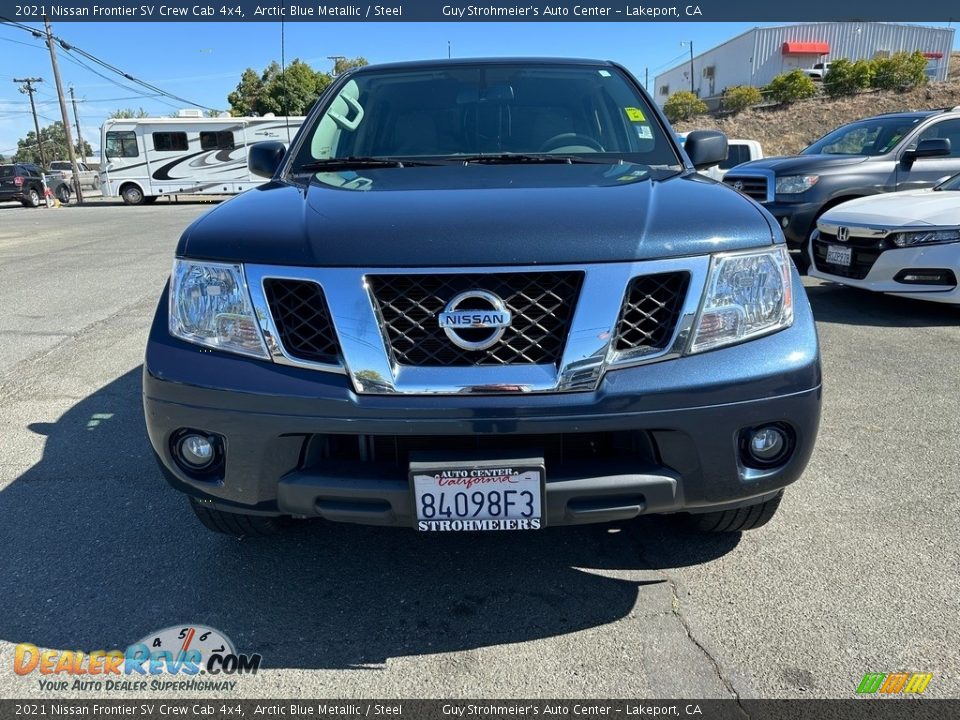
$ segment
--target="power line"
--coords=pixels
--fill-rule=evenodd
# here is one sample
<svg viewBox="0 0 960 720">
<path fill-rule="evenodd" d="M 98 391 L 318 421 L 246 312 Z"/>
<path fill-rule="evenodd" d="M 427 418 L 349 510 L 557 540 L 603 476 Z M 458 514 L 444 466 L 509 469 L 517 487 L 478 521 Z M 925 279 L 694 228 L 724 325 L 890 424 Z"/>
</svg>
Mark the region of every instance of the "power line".
<svg viewBox="0 0 960 720">
<path fill-rule="evenodd" d="M 100 77 L 109 83 L 119 88 L 130 92 L 137 93 L 137 97 L 148 98 L 154 99 L 158 102 L 173 108 L 181 107 L 162 99 L 163 94 L 150 94 L 143 91 L 120 82 L 100 72 L 77 58 L 71 57 L 69 54 L 64 56 L 65 59 L 91 72 Z"/>
<path fill-rule="evenodd" d="M 661 69 L 671 65 L 682 59 L 686 57 L 687 51 L 681 53 L 674 58 L 660 65 L 653 69 L 653 73 Z"/>
<path fill-rule="evenodd" d="M 51 35 L 51 39 L 56 41 L 65 52 L 72 54 L 77 54 L 107 70 L 116 74 L 159 95 L 175 100 L 180 103 L 213 111 L 218 109 L 203 105 L 164 90 L 153 84 L 135 77 L 116 66 L 74 45 L 59 37 Z M 0 23 L 28 32 L 38 38 L 44 37 L 40 31 L 0 15 Z M 88 66 L 84 63 L 79 63 L 101 77 L 105 77 Z M 128 90 L 135 91 L 131 88 L 127 87 Z"/>
</svg>

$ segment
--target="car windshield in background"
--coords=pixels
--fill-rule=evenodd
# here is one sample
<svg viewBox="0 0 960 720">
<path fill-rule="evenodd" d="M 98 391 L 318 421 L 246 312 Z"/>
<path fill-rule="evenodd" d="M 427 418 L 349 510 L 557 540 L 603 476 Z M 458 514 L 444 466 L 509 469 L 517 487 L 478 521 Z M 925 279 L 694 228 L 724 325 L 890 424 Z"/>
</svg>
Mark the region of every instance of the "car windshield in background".
<svg viewBox="0 0 960 720">
<path fill-rule="evenodd" d="M 679 166 L 681 162 L 641 94 L 616 67 L 589 65 L 479 65 L 460 64 L 419 69 L 360 71 L 346 81 L 307 134 L 292 167 L 293 171 L 320 168 L 326 160 L 424 159 L 478 162 L 478 156 L 490 156 L 498 161 L 530 161 L 531 156 L 553 154 L 579 159 L 634 162 L 652 166 Z"/>
<path fill-rule="evenodd" d="M 940 191 L 960 191 L 960 174 L 957 174 L 937 185 L 934 189 Z"/>
<path fill-rule="evenodd" d="M 917 117 L 880 117 L 846 125 L 828 134 L 802 151 L 802 155 L 821 154 L 876 156 L 890 152 L 916 125 L 923 118 Z"/>
</svg>

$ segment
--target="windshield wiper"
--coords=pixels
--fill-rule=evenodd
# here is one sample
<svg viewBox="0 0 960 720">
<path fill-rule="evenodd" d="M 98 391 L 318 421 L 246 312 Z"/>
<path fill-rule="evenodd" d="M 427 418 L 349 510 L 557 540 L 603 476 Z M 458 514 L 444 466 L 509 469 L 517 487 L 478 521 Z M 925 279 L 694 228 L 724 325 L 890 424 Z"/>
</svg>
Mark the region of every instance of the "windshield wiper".
<svg viewBox="0 0 960 720">
<path fill-rule="evenodd" d="M 449 156 L 447 160 L 467 164 L 473 163 L 484 164 L 516 164 L 533 163 L 556 164 L 600 164 L 609 165 L 624 164 L 623 159 L 592 159 L 581 156 L 545 153 L 541 154 L 511 153 L 499 153 L 495 154 L 485 154 L 466 156 Z"/>
<path fill-rule="evenodd" d="M 361 157 L 350 156 L 342 158 L 327 158 L 307 163 L 296 168 L 293 172 L 308 172 L 325 171 L 346 170 L 358 168 L 397 168 L 435 165 L 439 163 L 411 160 L 402 160 L 389 158 Z"/>
</svg>

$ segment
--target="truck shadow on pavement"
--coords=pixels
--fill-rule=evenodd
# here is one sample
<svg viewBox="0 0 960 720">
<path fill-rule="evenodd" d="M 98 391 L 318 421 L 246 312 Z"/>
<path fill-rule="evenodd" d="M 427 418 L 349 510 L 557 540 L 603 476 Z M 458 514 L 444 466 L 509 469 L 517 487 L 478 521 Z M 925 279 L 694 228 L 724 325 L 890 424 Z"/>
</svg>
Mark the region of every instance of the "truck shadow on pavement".
<svg viewBox="0 0 960 720">
<path fill-rule="evenodd" d="M 805 288 L 811 304 L 816 321 L 838 324 L 866 326 L 915 328 L 928 327 L 955 327 L 960 325 L 960 310 L 957 306 L 927 301 L 908 299 L 844 286 L 836 283 L 825 282 L 821 284 L 810 285 Z"/>
<path fill-rule="evenodd" d="M 0 591 L 0 640 L 60 649 L 120 649 L 163 627 L 188 623 L 208 625 L 227 633 L 241 652 L 260 652 L 266 667 L 309 668 L 375 667 L 392 657 L 462 650 L 550 637 L 610 623 L 633 613 L 642 617 L 670 612 L 672 593 L 661 569 L 703 563 L 732 551 L 740 537 L 683 535 L 665 520 L 650 518 L 627 524 L 550 529 L 535 533 L 422 535 L 409 530 L 312 523 L 279 538 L 238 540 L 209 533 L 196 521 L 184 498 L 167 486 L 153 462 L 142 419 L 140 368 L 135 368 L 79 402 L 53 423 L 31 423 L 28 430 L 46 436 L 42 459 L 0 493 Z"/>
</svg>

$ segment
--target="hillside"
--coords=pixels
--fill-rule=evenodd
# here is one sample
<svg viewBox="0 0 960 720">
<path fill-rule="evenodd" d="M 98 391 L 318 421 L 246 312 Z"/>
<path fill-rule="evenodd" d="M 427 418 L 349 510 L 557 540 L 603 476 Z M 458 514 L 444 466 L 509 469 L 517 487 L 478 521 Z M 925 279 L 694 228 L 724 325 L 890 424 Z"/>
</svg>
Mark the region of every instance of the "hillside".
<svg viewBox="0 0 960 720">
<path fill-rule="evenodd" d="M 759 140 L 766 155 L 793 155 L 810 143 L 839 125 L 879 113 L 907 110 L 933 109 L 960 106 L 960 53 L 952 53 L 950 75 L 948 82 L 932 84 L 903 93 L 887 91 L 873 91 L 854 96 L 835 99 L 820 97 L 786 106 L 750 109 L 733 116 L 718 117 L 704 116 L 675 124 L 675 130 L 682 132 L 698 129 L 715 129 L 723 131 L 730 137 Z"/>
</svg>

